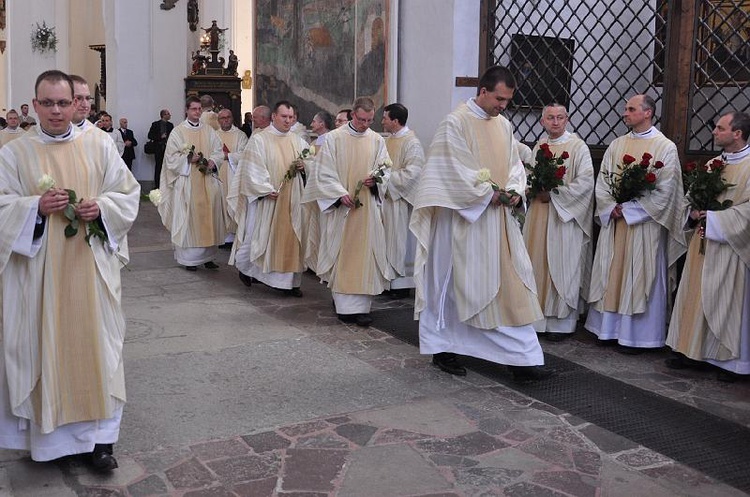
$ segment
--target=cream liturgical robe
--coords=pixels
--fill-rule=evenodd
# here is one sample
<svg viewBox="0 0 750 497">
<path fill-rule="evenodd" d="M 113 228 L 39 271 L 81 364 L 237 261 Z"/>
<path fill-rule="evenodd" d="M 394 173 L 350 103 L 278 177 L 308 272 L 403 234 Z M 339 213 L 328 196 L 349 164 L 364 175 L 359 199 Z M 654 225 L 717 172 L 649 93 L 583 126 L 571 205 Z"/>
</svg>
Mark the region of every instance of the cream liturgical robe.
<svg viewBox="0 0 750 497">
<path fill-rule="evenodd" d="M 219 166 L 223 161 L 222 145 L 215 131 L 205 124 L 194 125 L 185 121 L 173 129 L 168 138 L 160 180 L 162 200 L 158 207 L 163 224 L 171 233 L 171 240 L 175 249 L 175 258 L 178 263 L 188 266 L 193 266 L 211 261 L 215 256 L 218 245 L 224 243 L 225 235 L 223 196 L 219 180 L 211 175 L 204 175 L 196 165 L 188 162 L 188 151 L 191 145 L 195 147 L 194 153 L 202 152 L 206 159 L 211 159 Z"/>
<path fill-rule="evenodd" d="M 218 130 L 217 134 L 222 143 L 222 151 L 227 154 L 235 154 L 244 150 L 248 142 L 248 138 L 242 130 L 233 125 L 228 131 Z M 232 161 L 228 159 L 224 159 L 219 168 L 219 177 L 225 201 L 234 175 L 234 169 L 236 162 L 234 166 Z M 227 233 L 226 242 L 231 242 L 234 238 L 237 226 L 228 214 L 226 202 L 224 211 L 225 217 L 225 225 Z"/>
<path fill-rule="evenodd" d="M 592 261 L 592 244 L 594 185 L 594 176 L 591 155 L 585 142 L 570 132 L 566 132 L 554 141 L 545 136 L 535 147 L 532 154 L 535 158 L 541 143 L 547 143 L 554 154 L 559 157 L 565 151 L 570 156 L 565 161 L 566 172 L 563 185 L 558 188 L 558 193 L 550 192 L 550 202 L 544 203 L 537 199 L 532 199 L 523 229 L 524 240 L 533 266 L 539 299 L 545 319 L 534 324 L 538 332 L 558 332 L 571 333 L 575 331 L 580 299 L 586 300 Z"/>
<path fill-rule="evenodd" d="M 416 194 L 410 228 L 417 238 L 415 269 L 416 292 L 415 315 L 420 321 L 420 349 L 422 353 L 455 352 L 509 365 L 526 366 L 543 364 L 543 355 L 532 324 L 543 317 L 536 294 L 534 275 L 519 226 L 507 207 L 489 205 L 494 193 L 489 183 L 481 183 L 477 177 L 480 169 L 489 169 L 492 179 L 502 188 L 523 194 L 526 182 L 525 172 L 513 142 L 511 125 L 503 116 L 489 117 L 472 99 L 460 106 L 440 124 L 430 148 Z"/>
<path fill-rule="evenodd" d="M 593 264 L 589 298 L 590 306 L 586 327 L 601 339 L 618 339 L 620 344 L 632 347 L 661 347 L 665 343 L 667 315 L 667 296 L 674 286 L 673 277 L 667 277 L 677 259 L 687 250 L 683 228 L 684 203 L 681 173 L 676 146 L 654 127 L 642 134 L 630 133 L 613 141 L 603 156 L 601 171 L 615 171 L 622 163 L 623 155 L 628 154 L 639 160 L 647 152 L 653 156 L 652 162 L 661 161 L 665 166 L 657 172 L 656 189 L 646 193 L 641 197 L 623 204 L 623 219 L 611 220 L 609 215 L 616 204 L 600 172 L 596 184 L 596 213 L 602 225 Z"/>
<path fill-rule="evenodd" d="M 393 165 L 382 209 L 385 228 L 387 257 L 389 263 L 397 276 L 390 284 L 391 289 L 413 288 L 414 259 L 416 248 L 416 240 L 409 230 L 409 221 L 412 209 L 413 197 L 424 162 L 424 152 L 420 141 L 408 127 L 404 127 L 396 134 L 386 138 L 386 146 Z"/>
<path fill-rule="evenodd" d="M 694 360 L 707 360 L 717 366 L 735 373 L 750 374 L 750 146 L 741 151 L 733 154 L 725 154 L 727 165 L 722 175 L 728 183 L 735 185 L 720 195 L 719 200 L 731 199 L 734 204 L 729 209 L 708 212 L 705 246 L 705 255 L 699 253 L 700 237 L 695 234 L 691 239 L 674 309 L 670 323 L 667 343 L 672 349 Z"/>
<path fill-rule="evenodd" d="M 127 234 L 138 212 L 140 187 L 121 159 L 112 141 L 96 129 L 80 130 L 72 125 L 70 131 L 61 137 L 51 137 L 39 129 L 33 129 L 0 150 L 0 270 L 2 313 L 2 356 L 0 370 L 0 447 L 30 450 L 34 460 L 51 460 L 65 455 L 92 451 L 95 443 L 116 442 L 125 396 L 122 353 L 126 322 L 121 307 L 120 269 L 128 260 Z M 33 238 L 41 193 L 38 180 L 46 174 L 54 178 L 57 187 L 73 189 L 79 198 L 96 200 L 101 212 L 101 220 L 109 239 L 107 244 L 94 237 L 86 244 L 84 222 L 74 237 L 66 238 L 64 232 L 68 222 L 61 212 L 47 217 L 42 237 Z"/>
<path fill-rule="evenodd" d="M 386 258 L 385 237 L 381 211 L 382 198 L 389 179 L 390 169 L 386 173 L 382 183 L 377 184 L 377 197 L 365 186 L 359 192 L 360 208 L 350 209 L 344 205 L 335 206 L 339 198 L 348 194 L 353 199 L 358 182 L 368 177 L 380 165 L 387 162 L 389 158 L 383 138 L 370 129 L 361 134 L 348 125 L 327 133 L 325 142 L 318 153 L 303 196 L 303 202 L 317 201 L 322 211 L 320 219 L 320 242 L 317 265 L 317 274 L 332 290 L 339 314 L 369 313 L 370 296 L 382 293 L 393 274 Z M 336 300 L 339 294 L 363 296 L 360 301 L 347 309 Z"/>
<path fill-rule="evenodd" d="M 6 145 L 12 141 L 22 136 L 26 132 L 22 128 L 18 127 L 14 129 L 7 128 L 0 130 L 0 148 Z"/>
<path fill-rule="evenodd" d="M 301 201 L 303 186 L 303 176 L 298 172 L 291 180 L 283 181 L 291 165 L 308 146 L 295 132 L 282 133 L 270 126 L 265 132 L 252 138 L 241 156 L 237 171 L 230 186 L 228 198 L 230 212 L 238 224 L 237 236 L 230 258 L 230 264 L 234 264 L 242 273 L 256 278 L 274 288 L 287 289 L 300 286 L 301 273 L 304 269 L 304 253 L 302 243 L 302 212 Z M 276 200 L 266 197 L 273 192 L 280 193 Z"/>
</svg>

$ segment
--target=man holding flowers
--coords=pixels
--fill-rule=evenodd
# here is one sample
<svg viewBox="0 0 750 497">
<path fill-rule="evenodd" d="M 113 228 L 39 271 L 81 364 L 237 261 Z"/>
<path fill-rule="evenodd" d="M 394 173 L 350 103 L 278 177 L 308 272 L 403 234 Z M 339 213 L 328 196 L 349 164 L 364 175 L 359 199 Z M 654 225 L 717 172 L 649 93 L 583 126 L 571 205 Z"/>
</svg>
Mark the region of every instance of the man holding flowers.
<svg viewBox="0 0 750 497">
<path fill-rule="evenodd" d="M 95 127 L 83 129 L 71 124 L 76 106 L 73 80 L 64 73 L 55 70 L 43 72 L 36 81 L 34 107 L 41 124 L 0 150 L 0 299 L 3 317 L 0 328 L 0 447 L 31 451 L 32 460 L 46 461 L 73 454 L 85 454 L 95 469 L 108 471 L 118 467 L 111 446 L 118 438 L 125 397 L 122 353 L 126 324 L 121 305 L 120 269 L 128 260 L 127 234 L 138 212 L 140 189 L 111 140 Z M 101 235 L 87 238 L 94 226 Z"/>
<path fill-rule="evenodd" d="M 394 276 L 386 258 L 385 235 L 381 206 L 390 175 L 390 161 L 384 139 L 370 128 L 375 115 L 375 104 L 369 97 L 359 97 L 354 102 L 351 122 L 327 134 L 326 140 L 316 156 L 314 167 L 303 196 L 303 202 L 317 202 L 320 208 L 320 241 L 316 271 L 323 281 L 327 281 L 332 293 L 337 315 L 342 322 L 350 322 L 365 327 L 371 323 L 370 309 L 372 297 L 383 292 L 387 284 Z"/>
<path fill-rule="evenodd" d="M 415 315 L 419 320 L 420 352 L 433 355 L 433 363 L 448 374 L 465 375 L 467 370 L 458 362 L 456 354 L 467 355 L 510 366 L 517 381 L 534 381 L 548 376 L 550 372 L 537 367 L 544 363 L 543 353 L 532 324 L 543 317 L 536 294 L 534 275 L 518 223 L 510 211 L 521 203 L 527 180 L 515 145 L 510 122 L 500 115 L 512 99 L 516 81 L 507 67 L 495 66 L 486 71 L 480 80 L 477 96 L 460 105 L 439 126 L 430 148 L 414 199 L 414 208 L 410 228 L 417 238 L 415 269 L 416 294 Z"/>
<path fill-rule="evenodd" d="M 700 168 L 703 173 L 703 189 L 709 183 L 717 184 L 712 190 L 719 191 L 713 206 L 703 210 L 690 205 L 688 227 L 694 230 L 669 327 L 667 344 L 677 353 L 667 361 L 667 366 L 677 369 L 701 365 L 696 361 L 706 361 L 720 368 L 719 379 L 723 381 L 733 381 L 737 375 L 750 375 L 750 145 L 750 114 L 739 112 L 730 112 L 719 119 L 713 132 L 715 143 L 723 149 L 723 153 Z M 693 205 L 697 201 L 698 193 L 689 188 L 687 194 Z M 688 176 L 695 171 L 695 164 L 685 165 Z M 718 176 L 712 181 L 708 176 Z M 700 245 L 705 245 L 702 253 Z"/>
<path fill-rule="evenodd" d="M 584 141 L 566 129 L 569 114 L 563 105 L 552 103 L 542 109 L 541 124 L 546 133 L 535 146 L 532 156 L 536 159 L 528 171 L 530 188 L 527 194 L 531 200 L 523 231 L 525 243 L 533 266 L 539 301 L 545 318 L 533 324 L 537 332 L 544 333 L 549 340 L 558 341 L 567 337 L 575 331 L 578 316 L 587 298 L 593 252 L 592 239 L 593 224 L 594 174 L 590 152 Z"/>
<path fill-rule="evenodd" d="M 643 349 L 662 347 L 665 342 L 668 313 L 667 297 L 673 289 L 675 261 L 686 251 L 683 223 L 684 201 L 682 194 L 682 182 L 676 145 L 651 125 L 655 110 L 655 101 L 647 95 L 636 95 L 627 101 L 623 115 L 624 123 L 632 130 L 626 135 L 615 139 L 605 151 L 596 185 L 596 215 L 601 225 L 592 271 L 589 299 L 591 304 L 585 327 L 601 340 L 617 340 L 624 353 L 640 353 Z"/>
<path fill-rule="evenodd" d="M 237 234 L 230 258 L 230 264 L 234 264 L 240 272 L 240 279 L 249 287 L 253 277 L 271 287 L 283 290 L 289 295 L 301 297 L 301 276 L 304 269 L 303 232 L 301 199 L 304 186 L 303 178 L 305 173 L 304 159 L 308 154 L 308 144 L 296 133 L 290 131 L 293 121 L 293 112 L 290 102 L 280 101 L 274 107 L 271 125 L 262 133 L 253 136 L 240 156 L 238 165 L 227 195 L 230 213 L 238 224 Z"/>
<path fill-rule="evenodd" d="M 162 200 L 158 207 L 163 224 L 170 232 L 176 261 L 190 271 L 196 271 L 198 265 L 202 264 L 209 269 L 217 269 L 218 265 L 214 263 L 218 248 L 225 241 L 224 200 L 217 170 L 223 159 L 222 143 L 213 128 L 200 120 L 202 111 L 200 98 L 193 96 L 186 98 L 186 120 L 174 128 L 168 137 L 160 181 Z"/>
</svg>

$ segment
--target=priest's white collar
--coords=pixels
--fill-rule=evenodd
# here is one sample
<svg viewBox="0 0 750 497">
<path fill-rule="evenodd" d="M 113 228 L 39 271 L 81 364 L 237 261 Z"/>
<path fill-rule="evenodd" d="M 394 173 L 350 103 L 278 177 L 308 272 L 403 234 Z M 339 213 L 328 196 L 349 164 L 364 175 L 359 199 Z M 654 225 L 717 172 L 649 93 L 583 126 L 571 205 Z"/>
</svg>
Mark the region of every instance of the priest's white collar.
<svg viewBox="0 0 750 497">
<path fill-rule="evenodd" d="M 550 135 L 547 135 L 547 143 L 554 145 L 567 142 L 571 137 L 573 135 L 568 131 L 566 129 L 562 135 L 557 138 L 553 139 L 548 136 Z"/>
<path fill-rule="evenodd" d="M 478 117 L 482 119 L 489 119 L 492 117 L 484 111 L 476 102 L 475 97 L 471 97 L 466 103 L 469 109 Z"/>
<path fill-rule="evenodd" d="M 18 127 L 14 128 L 7 127 L 3 130 L 9 133 L 18 133 L 25 132 L 23 129 L 23 128 Z"/>
<path fill-rule="evenodd" d="M 61 134 L 57 135 L 52 134 L 43 129 L 43 128 L 40 124 L 38 135 L 43 143 L 49 143 L 64 142 L 72 140 L 76 134 L 74 126 L 71 124 L 69 124 L 67 131 Z"/>
<path fill-rule="evenodd" d="M 722 153 L 722 159 L 729 164 L 735 164 L 741 161 L 750 156 L 750 143 L 740 150 L 736 152 L 731 153 L 727 152 Z"/>
<path fill-rule="evenodd" d="M 631 137 L 638 139 L 646 139 L 653 138 L 659 132 L 656 128 L 652 126 L 646 131 L 641 133 L 634 131 L 634 130 L 630 132 Z"/>
<path fill-rule="evenodd" d="M 283 132 L 279 130 L 275 127 L 273 123 L 266 128 L 266 131 L 270 131 L 272 135 L 273 134 L 279 136 L 285 136 L 290 132 Z"/>
<path fill-rule="evenodd" d="M 400 130 L 395 133 L 391 134 L 391 137 L 395 138 L 399 138 L 405 135 L 410 131 L 409 127 L 405 125 Z"/>
<path fill-rule="evenodd" d="M 186 118 L 185 123 L 190 127 L 196 129 L 201 127 L 202 124 L 199 120 L 197 123 L 193 123 L 193 122 L 187 119 Z"/>
<path fill-rule="evenodd" d="M 364 136 L 365 134 L 369 129 L 368 127 L 364 132 L 360 132 L 354 128 L 351 122 L 351 120 L 346 128 L 346 129 L 351 135 L 356 136 Z"/>
<path fill-rule="evenodd" d="M 88 119 L 83 119 L 81 122 L 77 123 L 72 123 L 80 129 L 83 130 L 87 129 L 94 126 Z"/>
</svg>

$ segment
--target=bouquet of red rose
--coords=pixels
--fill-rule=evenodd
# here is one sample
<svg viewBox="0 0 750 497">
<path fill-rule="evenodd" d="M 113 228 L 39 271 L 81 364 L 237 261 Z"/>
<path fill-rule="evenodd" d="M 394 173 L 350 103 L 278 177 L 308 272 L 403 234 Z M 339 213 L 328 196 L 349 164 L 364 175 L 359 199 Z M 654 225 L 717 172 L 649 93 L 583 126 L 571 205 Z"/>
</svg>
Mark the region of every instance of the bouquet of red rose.
<svg viewBox="0 0 750 497">
<path fill-rule="evenodd" d="M 717 200 L 719 195 L 730 187 L 735 185 L 726 182 L 722 175 L 727 163 L 720 159 L 715 159 L 699 167 L 695 162 L 686 163 L 683 169 L 683 185 L 691 208 L 700 211 L 710 210 L 715 211 L 727 209 L 734 203 L 728 199 L 721 202 Z M 700 253 L 705 254 L 705 240 L 701 237 L 700 248 Z M 700 220 L 700 227 L 705 230 L 706 222 L 705 218 Z"/>
<path fill-rule="evenodd" d="M 563 151 L 559 157 L 554 155 L 547 143 L 542 143 L 537 152 L 535 165 L 530 169 L 530 173 L 527 178 L 527 184 L 529 188 L 528 198 L 534 198 L 539 192 L 548 192 L 559 193 L 558 187 L 564 184 L 563 179 L 567 168 L 563 165 L 565 160 L 569 158 L 568 151 Z"/>
<path fill-rule="evenodd" d="M 602 174 L 605 182 L 608 186 L 611 195 L 615 200 L 618 205 L 640 197 L 644 195 L 646 191 L 652 191 L 656 188 L 657 173 L 664 165 L 660 160 L 651 165 L 652 154 L 644 153 L 640 162 L 639 162 L 632 156 L 628 154 L 623 155 L 622 165 L 618 165 L 615 171 L 603 171 Z"/>
</svg>

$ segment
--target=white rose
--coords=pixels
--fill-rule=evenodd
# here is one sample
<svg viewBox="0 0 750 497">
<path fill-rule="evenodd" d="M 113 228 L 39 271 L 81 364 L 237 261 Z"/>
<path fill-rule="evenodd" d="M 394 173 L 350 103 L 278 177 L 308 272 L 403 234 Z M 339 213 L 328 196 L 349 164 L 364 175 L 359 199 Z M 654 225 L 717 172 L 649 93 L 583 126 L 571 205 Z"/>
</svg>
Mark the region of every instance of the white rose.
<svg viewBox="0 0 750 497">
<path fill-rule="evenodd" d="M 188 154 L 191 151 L 192 145 L 188 143 L 186 143 L 180 148 L 180 152 L 184 154 Z"/>
<path fill-rule="evenodd" d="M 315 155 L 316 151 L 316 149 L 315 145 L 310 145 L 309 149 L 308 150 L 310 155 Z"/>
<path fill-rule="evenodd" d="M 153 205 L 157 206 L 161 203 L 162 199 L 162 195 L 160 190 L 158 189 L 154 189 L 149 192 L 148 196 Z"/>
<path fill-rule="evenodd" d="M 489 169 L 485 168 L 481 168 L 477 173 L 477 181 L 480 183 L 484 183 L 489 181 L 491 177 Z"/>
<path fill-rule="evenodd" d="M 392 161 L 390 159 L 386 159 L 383 163 L 386 167 L 392 167 Z"/>
<path fill-rule="evenodd" d="M 41 191 L 45 192 L 54 187 L 56 183 L 54 179 L 48 174 L 44 174 L 39 180 L 38 187 Z"/>
</svg>

